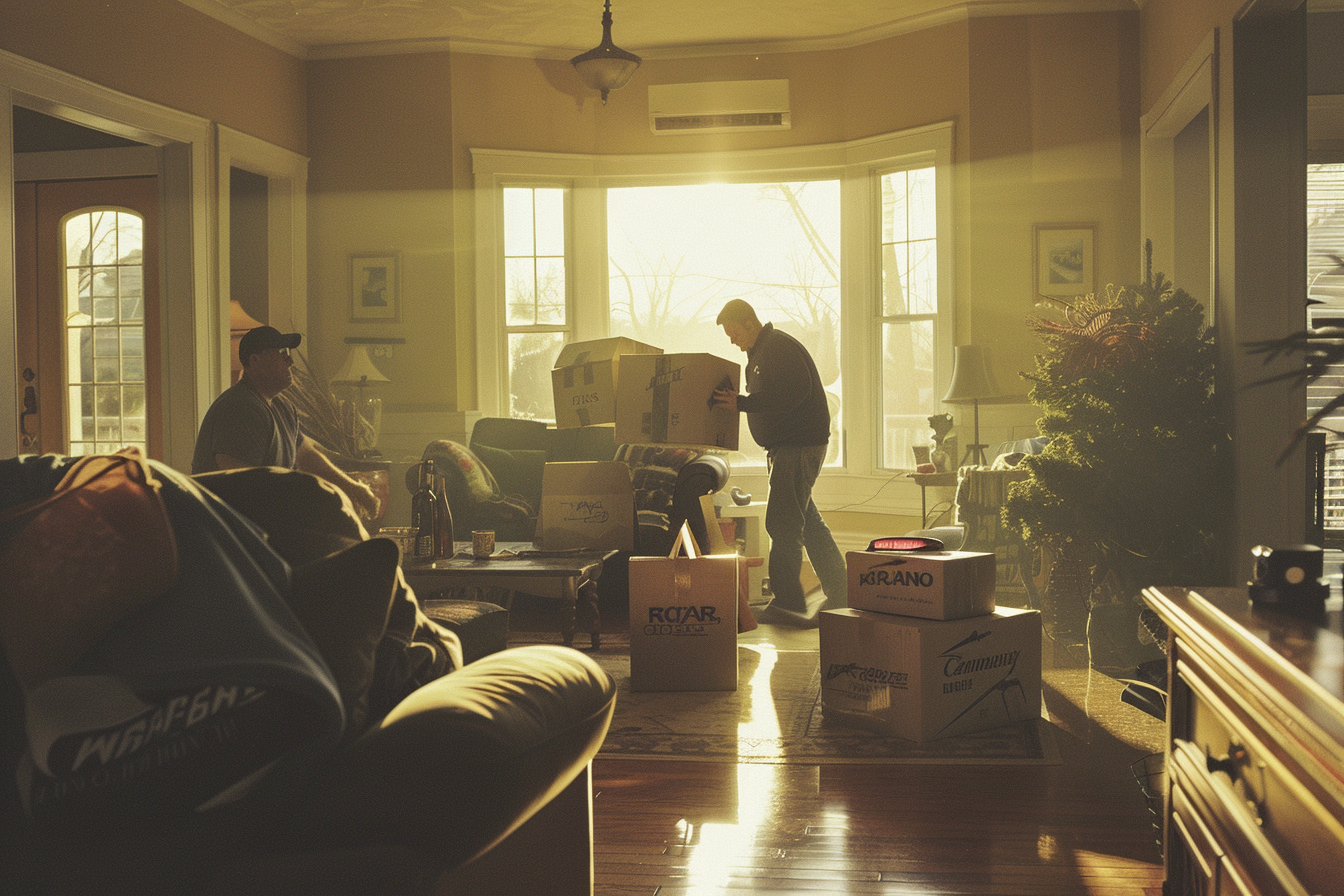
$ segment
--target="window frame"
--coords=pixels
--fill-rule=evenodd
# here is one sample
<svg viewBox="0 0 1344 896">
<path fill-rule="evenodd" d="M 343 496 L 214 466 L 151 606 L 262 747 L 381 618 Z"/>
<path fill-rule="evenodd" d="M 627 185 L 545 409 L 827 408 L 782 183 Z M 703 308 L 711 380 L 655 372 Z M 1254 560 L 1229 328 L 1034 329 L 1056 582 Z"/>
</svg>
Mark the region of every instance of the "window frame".
<svg viewBox="0 0 1344 896">
<path fill-rule="evenodd" d="M 842 143 L 708 153 L 599 155 L 527 152 L 477 148 L 470 149 L 475 182 L 477 367 L 479 408 L 483 415 L 499 415 L 508 409 L 503 242 L 503 187 L 563 187 L 566 191 L 566 281 L 569 341 L 608 337 L 610 308 L 605 190 L 609 187 L 682 184 L 711 181 L 762 182 L 838 178 L 841 183 L 841 337 L 845 450 L 837 468 L 828 468 L 813 493 L 822 509 L 888 513 L 914 513 L 908 489 L 886 488 L 911 468 L 883 469 L 880 412 L 871 399 L 880 387 L 882 308 L 881 281 L 881 176 L 898 170 L 931 166 L 936 169 L 938 309 L 934 323 L 937 394 L 942 394 L 950 378 L 955 312 L 953 224 L 953 123 L 944 122 Z M 734 481 L 750 491 L 764 492 L 765 469 L 752 467 L 734 471 Z M 738 362 L 745 359 L 726 344 L 711 350 Z"/>
</svg>

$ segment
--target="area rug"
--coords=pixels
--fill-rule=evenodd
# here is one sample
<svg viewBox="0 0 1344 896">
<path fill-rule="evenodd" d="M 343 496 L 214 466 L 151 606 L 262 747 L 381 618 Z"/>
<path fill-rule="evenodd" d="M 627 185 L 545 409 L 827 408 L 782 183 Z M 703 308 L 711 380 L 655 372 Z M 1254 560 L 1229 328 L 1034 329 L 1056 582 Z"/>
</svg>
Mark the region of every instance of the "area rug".
<svg viewBox="0 0 1344 896">
<path fill-rule="evenodd" d="M 769 645 L 739 645 L 739 686 L 736 692 L 647 692 L 631 690 L 628 651 L 604 647 L 591 654 L 617 682 L 618 694 L 614 721 L 599 756 L 613 758 L 796 764 L 942 764 L 1049 765 L 1061 762 L 1051 723 L 1041 719 L 962 736 L 919 743 L 825 722 L 821 704 L 819 659 L 816 650 L 778 650 Z"/>
</svg>

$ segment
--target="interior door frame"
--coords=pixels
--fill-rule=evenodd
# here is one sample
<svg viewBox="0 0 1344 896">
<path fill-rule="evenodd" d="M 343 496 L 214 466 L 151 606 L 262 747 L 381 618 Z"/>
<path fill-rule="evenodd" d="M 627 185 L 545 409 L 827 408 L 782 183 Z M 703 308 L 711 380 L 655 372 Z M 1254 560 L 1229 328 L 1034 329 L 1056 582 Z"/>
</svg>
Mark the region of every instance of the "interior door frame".
<svg viewBox="0 0 1344 896">
<path fill-rule="evenodd" d="M 203 118 L 129 96 L 0 49 L 0 234 L 0 344 L 16 354 L 15 289 L 13 106 L 20 106 L 149 145 L 155 154 L 160 188 L 160 288 L 163 299 L 161 332 L 164 460 L 183 473 L 189 471 L 198 426 L 210 404 L 229 383 L 228 177 L 231 167 L 241 168 L 268 177 L 270 323 L 307 332 L 307 158 Z M 0 457 L 20 453 L 18 417 L 21 387 L 13 364 L 0 366 Z"/>
<path fill-rule="evenodd" d="M 161 210 L 161 253 L 160 287 L 163 298 L 162 340 L 164 460 L 174 468 L 188 470 L 199 418 L 220 387 L 219 367 L 208 363 L 226 330 L 213 274 L 216 260 L 212 251 L 213 127 L 207 120 L 130 97 L 8 52 L 0 51 L 0 192 L 5 211 L 0 216 L 0 341 L 16 353 L 15 300 L 14 156 L 12 106 L 19 106 L 157 147 Z M 18 422 L 19 381 L 13 364 L 0 366 L 0 450 L 6 457 L 20 453 Z"/>
</svg>

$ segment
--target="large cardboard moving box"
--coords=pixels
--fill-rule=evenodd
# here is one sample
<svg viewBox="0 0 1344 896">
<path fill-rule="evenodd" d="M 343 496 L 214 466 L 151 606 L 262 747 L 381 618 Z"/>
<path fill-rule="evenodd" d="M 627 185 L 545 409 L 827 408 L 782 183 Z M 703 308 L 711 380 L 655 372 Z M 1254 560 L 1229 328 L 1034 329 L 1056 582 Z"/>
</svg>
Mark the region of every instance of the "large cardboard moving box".
<svg viewBox="0 0 1344 896">
<path fill-rule="evenodd" d="M 738 558 L 736 554 L 700 555 L 685 523 L 669 557 L 631 557 L 629 561 L 630 645 L 631 689 L 638 691 L 683 691 L 736 690 L 738 685 Z M 688 556 L 677 556 L 684 544 Z"/>
<path fill-rule="evenodd" d="M 852 608 L 934 619 L 956 619 L 990 613 L 995 609 L 995 582 L 996 556 L 992 553 L 951 551 L 929 552 L 901 552 L 851 551 L 846 554 L 848 605 Z"/>
<path fill-rule="evenodd" d="M 604 462 L 550 462 L 543 467 L 542 493 L 535 539 L 537 546 L 546 550 L 594 549 L 633 551 L 636 526 L 633 489 L 628 466 L 622 461 Z"/>
<path fill-rule="evenodd" d="M 624 337 L 614 337 L 603 339 L 569 343 L 562 348 L 552 371 L 554 403 L 557 428 L 570 428 L 603 423 L 613 423 L 616 418 L 616 395 L 621 356 L 636 354 L 661 354 L 663 349 Z"/>
<path fill-rule="evenodd" d="M 620 379 L 617 386 L 616 441 L 622 443 L 688 444 L 737 450 L 739 433 L 739 412 L 712 406 L 714 389 L 729 386 L 739 390 L 740 364 L 706 353 L 673 353 L 658 355 L 627 355 L 622 358 Z"/>
<path fill-rule="evenodd" d="M 842 723 L 916 741 L 925 741 L 992 728 L 1039 717 L 1041 704 L 1041 628 L 1039 611 L 1001 607 L 992 614 L 957 620 L 931 620 L 845 608 L 820 613 L 821 693 L 825 723 Z"/>
</svg>

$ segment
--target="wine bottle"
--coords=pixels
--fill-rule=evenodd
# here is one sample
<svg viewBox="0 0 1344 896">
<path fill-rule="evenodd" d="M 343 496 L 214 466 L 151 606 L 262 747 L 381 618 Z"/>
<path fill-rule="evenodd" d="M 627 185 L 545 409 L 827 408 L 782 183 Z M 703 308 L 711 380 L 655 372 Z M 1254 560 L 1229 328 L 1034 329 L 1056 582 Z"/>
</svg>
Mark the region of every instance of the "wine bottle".
<svg viewBox="0 0 1344 896">
<path fill-rule="evenodd" d="M 419 467 L 419 482 L 417 490 L 412 499 L 411 525 L 416 529 L 414 556 L 419 559 L 431 559 L 435 556 L 436 546 L 435 538 L 437 531 L 436 518 L 438 514 L 437 499 L 433 489 L 434 479 L 433 460 L 424 460 Z"/>
<path fill-rule="evenodd" d="M 451 559 L 455 552 L 455 539 L 453 519 L 446 495 L 446 480 L 444 476 L 436 475 L 434 488 L 436 499 L 436 518 L 437 530 L 435 536 L 435 558 Z"/>
</svg>

